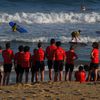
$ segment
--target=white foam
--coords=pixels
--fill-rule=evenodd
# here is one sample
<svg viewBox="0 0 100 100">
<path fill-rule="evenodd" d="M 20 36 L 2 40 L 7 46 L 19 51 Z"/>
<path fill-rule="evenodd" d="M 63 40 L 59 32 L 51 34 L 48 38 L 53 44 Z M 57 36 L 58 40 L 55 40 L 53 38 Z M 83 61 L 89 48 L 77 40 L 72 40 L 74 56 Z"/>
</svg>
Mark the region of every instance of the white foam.
<svg viewBox="0 0 100 100">
<path fill-rule="evenodd" d="M 28 24 L 37 23 L 41 23 L 39 24 L 44 23 L 85 23 L 83 22 L 87 23 L 91 23 L 100 22 L 100 13 L 95 12 L 87 13 L 77 13 L 71 12 L 67 13 L 63 12 L 55 13 L 57 12 L 45 13 L 40 12 L 32 13 L 27 13 L 24 12 L 20 13 L 11 14 L 7 13 L 0 13 L 0 22 L 9 23 L 7 22 L 13 21 L 17 21 L 21 23 L 23 22 Z"/>
</svg>

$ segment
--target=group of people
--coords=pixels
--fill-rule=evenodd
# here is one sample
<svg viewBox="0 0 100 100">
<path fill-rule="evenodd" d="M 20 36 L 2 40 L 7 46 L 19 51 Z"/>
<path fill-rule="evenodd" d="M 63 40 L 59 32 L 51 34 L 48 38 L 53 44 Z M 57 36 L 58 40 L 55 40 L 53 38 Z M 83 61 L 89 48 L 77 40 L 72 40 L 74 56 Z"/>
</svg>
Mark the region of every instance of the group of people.
<svg viewBox="0 0 100 100">
<path fill-rule="evenodd" d="M 0 72 L 0 83 L 4 85 L 8 85 L 9 83 L 10 74 L 12 69 L 13 62 L 14 60 L 14 64 L 16 75 L 16 83 L 22 83 L 23 81 L 23 74 L 25 71 L 25 83 L 28 83 L 28 77 L 30 69 L 31 69 L 31 82 L 38 82 L 39 80 L 39 71 L 41 76 L 41 81 L 44 81 L 45 62 L 45 59 L 47 59 L 47 63 L 49 71 L 49 80 L 60 81 L 64 80 L 63 79 L 63 68 L 65 63 L 65 81 L 71 81 L 72 79 L 72 75 L 74 68 L 74 61 L 79 58 L 78 57 L 74 50 L 74 46 L 72 45 L 68 51 L 65 51 L 61 46 L 61 42 L 59 41 L 56 42 L 55 39 L 51 39 L 50 44 L 46 49 L 47 50 L 43 50 L 42 45 L 42 44 L 40 41 L 37 45 L 37 49 L 36 47 L 33 51 L 33 55 L 32 56 L 30 52 L 30 48 L 29 46 L 25 46 L 21 45 L 18 47 L 18 52 L 14 54 L 13 50 L 11 49 L 10 48 L 10 43 L 6 43 L 6 49 L 4 50 L 2 50 L 2 56 L 4 61 L 3 64 L 4 71 L 3 72 L 3 78 Z M 89 81 L 93 79 L 93 81 L 97 81 L 98 76 L 99 58 L 99 46 L 97 42 L 94 42 L 92 46 L 93 48 L 93 50 L 91 52 L 91 62 L 88 71 L 88 76 L 87 81 Z M 76 81 L 85 82 L 86 80 L 86 73 L 82 65 L 81 67 L 80 65 L 79 70 L 80 71 L 76 71 L 75 74 Z M 52 76 L 53 74 L 53 69 L 54 71 L 54 77 Z M 94 73 L 94 76 L 91 74 Z M 3 82 L 1 81 L 2 79 L 3 81 Z"/>
</svg>

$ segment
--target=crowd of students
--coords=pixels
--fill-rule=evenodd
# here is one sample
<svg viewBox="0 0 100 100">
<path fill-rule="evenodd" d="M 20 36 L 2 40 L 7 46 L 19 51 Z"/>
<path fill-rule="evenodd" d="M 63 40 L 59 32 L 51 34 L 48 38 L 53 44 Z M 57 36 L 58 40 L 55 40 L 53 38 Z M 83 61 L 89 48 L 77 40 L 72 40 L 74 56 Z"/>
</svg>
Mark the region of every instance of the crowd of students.
<svg viewBox="0 0 100 100">
<path fill-rule="evenodd" d="M 11 49 L 10 48 L 10 43 L 6 43 L 6 49 L 4 50 L 2 50 L 2 56 L 4 61 L 3 64 L 4 71 L 3 72 L 3 76 L 2 76 L 0 72 L 0 84 L 3 85 L 9 85 L 9 81 L 10 75 L 12 68 L 13 61 L 14 61 L 14 65 L 16 74 L 16 83 L 22 83 L 23 81 L 23 74 L 25 71 L 25 83 L 28 83 L 28 77 L 30 69 L 31 69 L 31 82 L 38 82 L 39 80 L 39 72 L 41 76 L 41 81 L 44 81 L 44 77 L 45 77 L 44 73 L 45 69 L 45 64 L 44 60 L 46 59 L 48 60 L 47 63 L 49 71 L 49 80 L 53 81 L 62 81 L 63 77 L 63 68 L 65 63 L 65 81 L 71 81 L 72 79 L 72 75 L 74 67 L 74 61 L 79 58 L 78 57 L 74 50 L 74 46 L 70 46 L 70 49 L 67 51 L 64 50 L 61 46 L 61 42 L 59 41 L 56 42 L 55 39 L 51 39 L 50 44 L 51 45 L 47 47 L 46 50 L 43 50 L 41 41 L 38 43 L 37 48 L 36 47 L 33 51 L 33 55 L 31 55 L 30 51 L 30 47 L 28 46 L 24 46 L 24 48 L 21 44 L 18 48 L 18 52 L 14 54 L 13 50 Z M 94 42 L 92 46 L 93 48 L 91 52 L 91 57 L 90 55 L 91 60 L 90 67 L 89 65 L 88 72 L 88 76 L 87 81 L 89 81 L 93 79 L 95 81 L 97 81 L 98 76 L 99 60 L 99 46 L 97 42 Z M 81 67 L 80 65 L 79 70 L 80 71 L 76 71 L 75 74 L 76 81 L 85 82 L 86 80 L 86 73 L 82 65 Z M 54 71 L 54 77 L 52 76 L 53 74 Z M 94 76 L 91 74 L 94 73 Z M 3 81 L 1 81 L 2 79 L 3 78 Z M 87 69 L 86 67 L 85 69 Z"/>
</svg>

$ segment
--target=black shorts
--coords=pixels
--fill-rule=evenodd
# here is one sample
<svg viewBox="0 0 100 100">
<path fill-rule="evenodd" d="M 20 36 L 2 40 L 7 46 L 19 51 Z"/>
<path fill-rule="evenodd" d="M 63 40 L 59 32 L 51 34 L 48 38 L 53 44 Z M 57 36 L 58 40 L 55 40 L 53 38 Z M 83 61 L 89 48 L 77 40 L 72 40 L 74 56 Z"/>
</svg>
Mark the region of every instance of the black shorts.
<svg viewBox="0 0 100 100">
<path fill-rule="evenodd" d="M 57 72 L 64 70 L 63 69 L 64 61 L 62 60 L 58 61 L 54 61 L 54 71 Z"/>
<path fill-rule="evenodd" d="M 36 65 L 32 65 L 31 70 L 32 73 L 35 73 L 36 71 Z"/>
<path fill-rule="evenodd" d="M 48 60 L 47 65 L 48 63 L 48 69 L 52 69 L 54 65 L 54 61 L 52 60 Z"/>
<path fill-rule="evenodd" d="M 90 63 L 90 70 L 94 69 L 98 69 L 99 65 L 100 64 L 94 63 Z"/>
<path fill-rule="evenodd" d="M 36 61 L 36 71 L 40 71 L 38 70 L 42 71 L 46 68 L 45 67 L 44 61 Z"/>
<path fill-rule="evenodd" d="M 23 73 L 23 69 L 24 70 L 21 65 L 17 64 L 15 68 L 16 73 Z"/>
<path fill-rule="evenodd" d="M 5 73 L 10 72 L 11 72 L 12 66 L 12 64 L 4 64 L 3 67 L 4 67 L 4 71 Z"/>
<path fill-rule="evenodd" d="M 24 72 L 29 73 L 29 68 L 22 68 L 22 75 Z"/>
<path fill-rule="evenodd" d="M 68 71 L 73 72 L 74 66 L 74 64 L 70 64 L 66 63 L 65 67 L 65 71 L 68 72 Z"/>
</svg>

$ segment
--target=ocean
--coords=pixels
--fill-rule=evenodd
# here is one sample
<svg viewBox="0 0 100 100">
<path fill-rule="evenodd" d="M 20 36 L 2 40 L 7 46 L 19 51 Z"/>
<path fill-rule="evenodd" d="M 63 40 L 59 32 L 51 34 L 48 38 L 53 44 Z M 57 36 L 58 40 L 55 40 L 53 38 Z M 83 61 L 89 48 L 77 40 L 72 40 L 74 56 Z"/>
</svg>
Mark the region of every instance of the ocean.
<svg viewBox="0 0 100 100">
<path fill-rule="evenodd" d="M 100 42 L 100 33 L 96 33 L 96 31 L 100 31 L 100 0 L 1 0 L 0 3 L 0 44 L 4 50 L 5 46 L 5 43 L 9 41 L 11 42 L 11 47 L 14 51 L 16 53 L 19 45 L 26 45 L 30 46 L 30 50 L 32 54 L 33 49 L 37 47 L 37 43 L 39 40 L 43 42 L 43 46 L 44 50 L 49 44 L 51 38 L 55 38 L 57 42 L 59 40 L 60 40 L 64 49 L 67 50 L 69 49 L 70 45 L 69 43 L 71 39 L 71 33 L 72 31 L 76 31 L 80 29 L 82 31 L 80 36 L 81 42 L 86 44 L 88 45 L 75 45 L 75 51 L 77 54 L 79 58 L 78 60 L 84 62 L 84 61 L 89 62 L 90 60 L 90 54 L 92 47 L 92 43 L 96 41 L 99 42 Z M 12 32 L 11 28 L 9 25 L 10 20 L 15 22 L 19 25 L 25 28 L 28 32 L 29 33 L 26 33 Z M 81 10 L 81 5 L 84 5 L 86 8 L 85 12 Z M 1 58 L 0 58 L 1 61 L 3 59 Z"/>
</svg>

